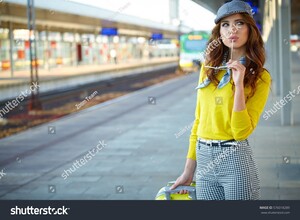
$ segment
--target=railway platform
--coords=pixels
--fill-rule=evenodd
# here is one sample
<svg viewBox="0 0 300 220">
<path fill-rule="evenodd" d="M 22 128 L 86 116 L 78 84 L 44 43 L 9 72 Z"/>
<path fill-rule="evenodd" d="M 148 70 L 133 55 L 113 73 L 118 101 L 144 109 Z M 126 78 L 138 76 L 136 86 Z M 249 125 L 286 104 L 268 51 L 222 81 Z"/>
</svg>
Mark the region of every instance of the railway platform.
<svg viewBox="0 0 300 220">
<path fill-rule="evenodd" d="M 132 59 L 127 62 L 115 64 L 114 63 L 97 65 L 84 65 L 64 67 L 57 67 L 49 70 L 43 69 L 38 69 L 40 92 L 46 92 L 58 89 L 76 86 L 106 79 L 140 73 L 178 65 L 178 57 L 160 57 L 162 58 L 142 59 Z M 19 95 L 21 91 L 25 91 L 29 89 L 30 79 L 30 70 L 24 70 L 20 71 L 14 71 L 14 75 L 12 78 L 9 71 L 0 71 L 0 91 L 1 95 L 0 100 L 4 100 L 13 98 Z"/>
<path fill-rule="evenodd" d="M 0 169 L 1 173 L 0 186 L 0 199 L 17 199 L 68 200 L 72 199 L 87 200 L 153 200 L 158 190 L 168 182 L 177 178 L 183 170 L 188 144 L 188 139 L 194 114 L 196 95 L 195 88 L 198 78 L 198 73 L 190 74 L 155 85 L 98 105 L 26 131 L 0 140 Z M 261 200 L 296 200 L 300 198 L 300 141 L 299 137 L 300 125 L 300 95 L 293 97 L 294 126 L 280 126 L 280 111 L 276 112 L 267 120 L 261 119 L 258 126 L 249 139 L 250 143 L 253 147 L 254 155 L 258 164 L 261 181 Z M 300 80 L 300 68 L 298 58 L 293 60 L 292 88 L 298 88 Z M 271 92 L 265 111 L 269 109 L 280 99 Z"/>
</svg>

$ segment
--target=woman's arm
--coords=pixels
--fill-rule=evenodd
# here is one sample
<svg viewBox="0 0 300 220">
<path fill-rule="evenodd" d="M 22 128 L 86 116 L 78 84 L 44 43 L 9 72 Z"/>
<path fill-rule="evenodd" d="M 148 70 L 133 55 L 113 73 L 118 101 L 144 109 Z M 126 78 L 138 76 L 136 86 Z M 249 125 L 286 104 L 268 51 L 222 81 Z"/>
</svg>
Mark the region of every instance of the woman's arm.
<svg viewBox="0 0 300 220">
<path fill-rule="evenodd" d="M 196 155 L 197 135 L 197 131 L 200 118 L 200 98 L 199 91 L 197 91 L 196 107 L 195 112 L 195 118 L 193 126 L 191 130 L 191 134 L 189 140 L 189 148 L 186 161 L 185 167 L 183 173 L 179 176 L 175 182 L 171 187 L 171 189 L 175 189 L 177 186 L 184 185 L 190 185 L 193 180 L 194 173 L 196 168 Z M 202 64 L 199 77 L 198 84 L 202 81 L 203 70 L 203 66 Z M 183 191 L 182 191 L 179 193 L 187 193 Z"/>
<path fill-rule="evenodd" d="M 235 86 L 234 102 L 233 111 L 240 112 L 238 111 L 242 111 L 246 109 L 245 97 L 244 92 L 244 79 L 246 67 L 238 61 L 231 61 L 231 59 L 228 63 L 228 67 L 231 68 L 232 72 L 232 76 Z"/>
<path fill-rule="evenodd" d="M 196 161 L 192 159 L 187 158 L 185 166 L 183 173 L 179 176 L 175 182 L 170 188 L 170 189 L 174 189 L 178 186 L 183 185 L 190 185 L 193 180 L 194 173 L 196 168 Z M 187 193 L 183 191 L 179 193 Z"/>
<path fill-rule="evenodd" d="M 231 119 L 231 125 L 233 138 L 237 140 L 241 140 L 245 139 L 252 133 L 256 126 L 259 120 L 261 114 L 267 101 L 270 89 L 271 82 L 271 78 L 269 73 L 265 69 L 261 74 L 261 79 L 258 79 L 255 92 L 253 96 L 247 99 L 247 103 L 245 100 L 244 89 L 243 83 L 245 72 L 245 68 L 240 62 L 230 62 L 229 66 L 232 68 L 232 75 L 235 85 L 234 104 Z"/>
<path fill-rule="evenodd" d="M 244 92 L 244 86 L 242 85 L 235 85 L 234 103 L 233 110 L 237 112 L 242 111 L 246 109 L 245 97 Z"/>
</svg>

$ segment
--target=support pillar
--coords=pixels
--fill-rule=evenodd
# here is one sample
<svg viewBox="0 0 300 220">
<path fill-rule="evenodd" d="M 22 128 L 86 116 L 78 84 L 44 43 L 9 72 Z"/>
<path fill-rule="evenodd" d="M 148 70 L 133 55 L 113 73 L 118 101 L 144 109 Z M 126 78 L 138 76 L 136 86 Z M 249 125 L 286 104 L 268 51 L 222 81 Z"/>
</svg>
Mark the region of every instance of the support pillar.
<svg viewBox="0 0 300 220">
<path fill-rule="evenodd" d="M 279 43 L 279 52 L 280 74 L 280 89 L 281 93 L 280 96 L 281 100 L 291 92 L 291 58 L 290 45 L 291 23 L 291 0 L 278 0 L 279 4 L 278 13 L 279 11 Z M 281 108 L 281 125 L 293 125 L 292 116 L 292 101 L 287 101 Z"/>
</svg>

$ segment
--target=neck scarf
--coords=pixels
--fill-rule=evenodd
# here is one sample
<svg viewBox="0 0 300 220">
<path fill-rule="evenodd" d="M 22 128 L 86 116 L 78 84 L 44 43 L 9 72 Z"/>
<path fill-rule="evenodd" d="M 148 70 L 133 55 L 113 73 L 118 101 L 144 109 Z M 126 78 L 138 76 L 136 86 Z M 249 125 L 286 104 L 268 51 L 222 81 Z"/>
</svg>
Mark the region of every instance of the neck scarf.
<svg viewBox="0 0 300 220">
<path fill-rule="evenodd" d="M 218 87 L 218 89 L 222 88 L 230 82 L 231 75 L 231 71 L 228 67 L 226 72 L 220 81 L 217 87 Z M 211 82 L 209 78 L 207 76 L 206 79 L 195 88 L 197 91 L 197 89 L 201 89 L 207 87 Z M 238 60 L 244 65 L 246 64 L 246 60 L 245 56 L 243 56 Z M 227 59 L 228 53 L 225 53 L 224 58 L 222 64 L 222 66 L 224 66 L 226 65 L 226 61 Z M 214 74 L 217 74 L 219 70 L 215 70 Z"/>
</svg>

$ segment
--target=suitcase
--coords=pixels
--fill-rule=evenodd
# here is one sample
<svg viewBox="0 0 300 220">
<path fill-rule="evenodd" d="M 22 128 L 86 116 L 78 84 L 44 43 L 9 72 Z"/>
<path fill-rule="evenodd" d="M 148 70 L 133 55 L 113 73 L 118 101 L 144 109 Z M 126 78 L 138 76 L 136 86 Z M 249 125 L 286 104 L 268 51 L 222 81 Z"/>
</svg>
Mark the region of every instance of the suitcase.
<svg viewBox="0 0 300 220">
<path fill-rule="evenodd" d="M 170 190 L 170 187 L 176 182 L 174 181 L 170 181 L 172 182 L 168 182 L 168 184 L 160 189 L 157 194 L 155 198 L 155 200 L 196 200 L 196 194 L 195 181 L 194 181 L 189 185 L 191 186 L 179 186 L 176 188 L 172 190 Z M 186 190 L 189 192 L 186 194 L 176 194 L 181 190 Z"/>
</svg>

